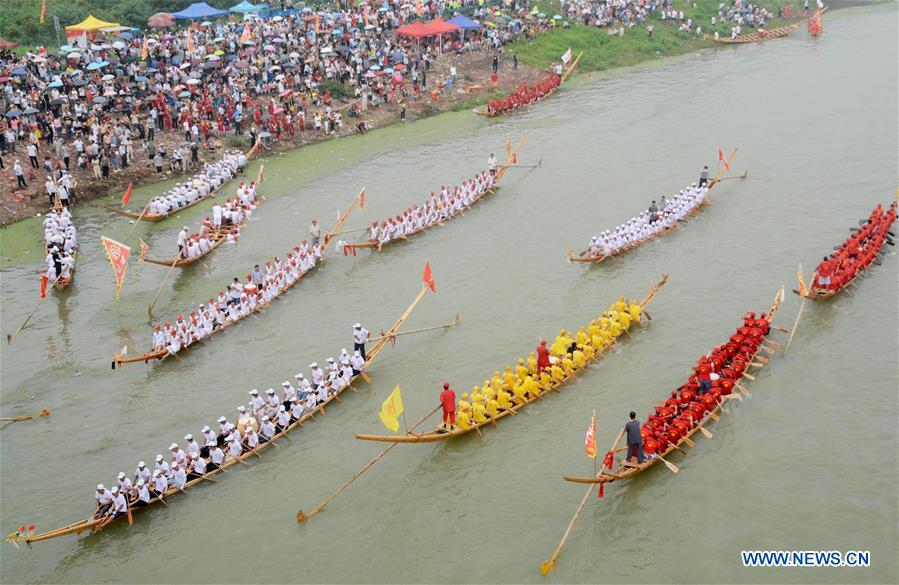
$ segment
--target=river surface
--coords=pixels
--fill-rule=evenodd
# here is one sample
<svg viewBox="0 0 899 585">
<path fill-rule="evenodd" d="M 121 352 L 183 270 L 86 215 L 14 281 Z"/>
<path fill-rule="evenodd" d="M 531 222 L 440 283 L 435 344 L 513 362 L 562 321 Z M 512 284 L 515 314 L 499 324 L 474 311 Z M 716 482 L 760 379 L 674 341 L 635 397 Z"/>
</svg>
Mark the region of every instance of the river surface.
<svg viewBox="0 0 899 585">
<path fill-rule="evenodd" d="M 695 359 L 731 334 L 745 310 L 765 311 L 782 282 L 793 288 L 798 261 L 807 273 L 875 204 L 895 197 L 897 174 L 897 16 L 895 4 L 829 13 L 824 36 L 815 41 L 802 30 L 783 40 L 701 53 L 607 74 L 582 77 L 530 111 L 494 121 L 459 112 L 265 158 L 267 198 L 237 244 L 221 247 L 202 264 L 180 271 L 164 286 L 155 314 L 168 319 L 206 299 L 231 279 L 301 240 L 313 215 L 327 228 L 362 185 L 368 192 L 364 214 L 354 212 L 347 228 L 359 228 L 483 167 L 489 152 L 502 153 L 505 137 L 529 136 L 521 163 L 543 162 L 538 170 L 512 169 L 496 193 L 456 220 L 378 254 L 334 255 L 268 310 L 161 366 L 134 364 L 111 371 L 110 357 L 125 344 L 132 355 L 149 347 L 148 305 L 167 269 L 132 262 L 120 302 L 98 236 L 125 238 L 131 224 L 92 203 L 77 208 L 75 216 L 85 253 L 70 291 L 52 291 L 26 329 L 2 346 L 2 411 L 5 416 L 52 410 L 50 419 L 14 424 L 2 430 L 0 526 L 6 534 L 24 522 L 44 531 L 84 518 L 93 508 L 94 484 L 114 479 L 224 414 L 231 419 L 251 388 L 268 389 L 349 346 L 357 319 L 376 332 L 392 323 L 418 291 L 423 264 L 430 259 L 438 290 L 424 299 L 407 324 L 413 329 L 464 317 L 458 328 L 401 339 L 369 369 L 373 380 L 255 461 L 136 516 L 133 527 L 120 522 L 98 534 L 40 542 L 31 550 L 2 545 L 0 581 L 10 582 L 247 582 L 543 582 L 538 565 L 552 553 L 586 488 L 561 481 L 561 475 L 591 473 L 582 440 L 592 410 L 597 410 L 599 451 L 605 450 L 632 408 L 642 415 L 686 378 Z M 897 582 L 897 260 L 893 248 L 853 296 L 808 306 L 787 357 L 776 356 L 751 386 L 752 399 L 734 405 L 688 455 L 674 454 L 677 476 L 660 466 L 589 501 L 548 582 Z M 449 379 L 460 393 L 532 350 L 540 337 L 587 322 L 621 294 L 637 298 L 666 271 L 670 282 L 652 304 L 652 321 L 574 383 L 485 433 L 444 444 L 398 446 L 318 516 L 301 526 L 294 519 L 298 507 L 308 511 L 385 446 L 354 440 L 355 432 L 384 432 L 375 413 L 394 386 L 401 385 L 410 422 L 434 407 L 441 382 Z M 693 181 L 719 148 L 740 148 L 732 165 L 749 178 L 720 184 L 708 210 L 676 233 L 596 268 L 566 263 L 566 248 L 582 249 L 590 236 L 631 217 L 658 197 Z M 37 219 L 2 230 L 2 331 L 12 333 L 37 300 L 40 237 Z M 873 565 L 857 569 L 745 569 L 738 556 L 742 549 L 869 550 Z M 209 205 L 161 223 L 141 225 L 136 231 L 158 256 L 169 255 L 179 227 L 200 222 Z M 778 323 L 789 328 L 799 307 L 798 296 L 787 294 Z M 133 197 L 137 206 L 162 187 L 140 188 Z"/>
</svg>

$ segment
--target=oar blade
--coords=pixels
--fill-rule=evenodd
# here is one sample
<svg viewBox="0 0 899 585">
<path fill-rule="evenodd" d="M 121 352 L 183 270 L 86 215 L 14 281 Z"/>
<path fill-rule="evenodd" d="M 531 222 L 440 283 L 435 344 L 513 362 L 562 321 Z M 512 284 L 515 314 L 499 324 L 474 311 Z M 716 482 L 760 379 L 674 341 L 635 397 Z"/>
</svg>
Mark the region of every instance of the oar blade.
<svg viewBox="0 0 899 585">
<path fill-rule="evenodd" d="M 308 520 L 308 516 L 301 509 L 297 511 L 296 517 L 296 521 L 300 524 L 305 522 Z"/>
<path fill-rule="evenodd" d="M 541 572 L 544 577 L 554 568 L 555 564 L 555 560 L 553 559 L 549 561 L 543 561 L 541 564 Z"/>
</svg>

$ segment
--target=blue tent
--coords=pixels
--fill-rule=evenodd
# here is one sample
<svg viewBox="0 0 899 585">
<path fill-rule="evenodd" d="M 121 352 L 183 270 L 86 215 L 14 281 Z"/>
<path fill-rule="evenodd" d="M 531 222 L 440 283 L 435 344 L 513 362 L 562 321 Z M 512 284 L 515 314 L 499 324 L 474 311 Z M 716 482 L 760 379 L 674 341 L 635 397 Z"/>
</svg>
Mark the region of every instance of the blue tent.
<svg viewBox="0 0 899 585">
<path fill-rule="evenodd" d="M 254 5 L 246 0 L 243 1 L 229 9 L 230 12 L 241 13 L 249 13 L 258 12 L 262 10 L 264 6 L 258 5 Z"/>
<path fill-rule="evenodd" d="M 449 20 L 448 22 L 455 25 L 459 27 L 463 30 L 478 30 L 483 28 L 483 25 L 478 23 L 466 16 L 461 14 Z"/>
<path fill-rule="evenodd" d="M 229 13 L 228 11 L 220 10 L 211 6 L 204 2 L 201 2 L 192 4 L 182 11 L 173 13 L 173 16 L 178 19 L 192 19 L 211 18 L 223 16 L 227 16 Z"/>
</svg>

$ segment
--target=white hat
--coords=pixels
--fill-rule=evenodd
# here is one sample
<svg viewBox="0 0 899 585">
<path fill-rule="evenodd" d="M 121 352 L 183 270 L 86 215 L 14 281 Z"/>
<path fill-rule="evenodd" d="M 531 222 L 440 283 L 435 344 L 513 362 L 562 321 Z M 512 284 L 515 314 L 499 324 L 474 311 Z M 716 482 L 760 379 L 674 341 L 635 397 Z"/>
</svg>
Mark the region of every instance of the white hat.
<svg viewBox="0 0 899 585">
<path fill-rule="evenodd" d="M 286 411 L 286 409 L 284 405 L 283 404 L 279 406 L 279 411 Z"/>
<path fill-rule="evenodd" d="M 226 438 L 227 442 L 228 441 L 236 440 L 233 434 L 229 434 Z"/>
<path fill-rule="evenodd" d="M 303 379 L 304 377 L 305 376 L 301 373 L 299 373 L 294 376 L 297 379 Z"/>
<path fill-rule="evenodd" d="M 271 388 L 270 388 L 265 392 L 270 395 L 274 395 L 274 390 Z"/>
<path fill-rule="evenodd" d="M 193 440 L 193 436 L 190 434 L 186 434 L 188 435 L 185 435 L 184 439 L 188 441 L 192 441 Z"/>
<path fill-rule="evenodd" d="M 138 464 L 138 467 L 141 468 L 145 467 L 146 465 L 144 461 L 140 461 Z"/>
<path fill-rule="evenodd" d="M 205 433 L 211 430 L 209 426 L 204 426 L 201 430 L 201 432 Z"/>
<path fill-rule="evenodd" d="M 258 390 L 256 389 L 254 389 L 250 391 L 249 394 L 254 396 L 258 395 Z"/>
<path fill-rule="evenodd" d="M 105 486 L 101 483 L 97 485 L 97 490 L 105 490 Z"/>
<path fill-rule="evenodd" d="M 125 473 L 123 472 L 119 472 L 117 476 L 117 479 L 121 479 L 125 478 Z"/>
<path fill-rule="evenodd" d="M 354 324 L 354 328 L 358 329 L 361 328 L 361 324 L 357 322 L 357 323 Z"/>
<path fill-rule="evenodd" d="M 333 357 L 329 357 L 328 359 L 327 357 L 327 361 L 328 363 L 332 363 L 334 362 L 334 358 Z"/>
<path fill-rule="evenodd" d="M 283 381 L 281 385 L 286 387 L 291 385 L 290 384 L 288 381 Z"/>
<path fill-rule="evenodd" d="M 156 476 L 160 476 L 162 475 L 162 471 L 158 469 L 153 473 L 154 477 Z"/>
<path fill-rule="evenodd" d="M 119 491 L 117 486 L 113 486 L 110 491 L 111 491 L 112 494 L 117 494 L 118 492 Z"/>
<path fill-rule="evenodd" d="M 313 368 L 317 368 L 318 366 L 317 362 L 314 362 L 308 367 Z"/>
<path fill-rule="evenodd" d="M 178 449 L 178 445 L 176 443 L 172 443 L 169 448 L 170 450 L 174 450 Z"/>
<path fill-rule="evenodd" d="M 217 420 L 217 422 L 222 423 L 226 422 L 227 421 L 226 417 L 222 416 L 220 416 Z"/>
<path fill-rule="evenodd" d="M 269 419 L 269 417 L 267 416 L 263 416 L 262 419 L 264 421 L 268 421 Z"/>
<path fill-rule="evenodd" d="M 242 405 L 241 405 L 239 406 L 238 406 L 237 410 L 242 413 L 246 412 L 246 408 Z"/>
<path fill-rule="evenodd" d="M 158 462 L 163 460 L 163 456 L 160 454 L 159 453 L 156 457 L 156 461 Z"/>
<path fill-rule="evenodd" d="M 138 486 L 142 486 L 144 485 L 144 481 L 141 479 L 139 479 L 136 484 Z"/>
</svg>

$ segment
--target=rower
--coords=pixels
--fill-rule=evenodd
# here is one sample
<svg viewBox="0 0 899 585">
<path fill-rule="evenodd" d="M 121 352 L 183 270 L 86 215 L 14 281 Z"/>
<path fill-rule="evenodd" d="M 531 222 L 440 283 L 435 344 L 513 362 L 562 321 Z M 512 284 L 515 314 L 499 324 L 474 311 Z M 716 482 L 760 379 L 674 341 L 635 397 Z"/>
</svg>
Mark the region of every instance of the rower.
<svg viewBox="0 0 899 585">
<path fill-rule="evenodd" d="M 351 356 L 350 360 L 350 364 L 353 370 L 353 376 L 360 374 L 363 370 L 365 365 L 365 358 L 363 358 L 360 351 L 355 351 L 353 356 Z"/>
<path fill-rule="evenodd" d="M 199 478 L 205 476 L 206 472 L 206 461 L 196 453 L 191 453 L 189 456 L 190 464 L 189 462 L 187 480 L 191 481 Z"/>
<path fill-rule="evenodd" d="M 444 382 L 443 386 L 443 390 L 440 394 L 439 397 L 443 410 L 443 424 L 442 428 L 447 431 L 452 431 L 455 424 L 456 398 L 455 392 L 450 387 L 449 382 Z"/>
<path fill-rule="evenodd" d="M 275 426 L 273 425 L 268 416 L 262 416 L 262 422 L 260 428 L 259 434 L 261 442 L 267 442 L 271 440 L 274 436 L 276 432 Z"/>
<path fill-rule="evenodd" d="M 155 472 L 160 472 L 166 477 L 170 476 L 170 471 L 169 464 L 166 462 L 161 454 L 156 455 L 154 475 L 155 475 Z"/>
<path fill-rule="evenodd" d="M 176 461 L 173 465 L 172 470 L 172 483 L 177 489 L 181 490 L 185 487 L 187 480 L 187 475 L 185 469 L 180 462 Z"/>
<path fill-rule="evenodd" d="M 147 482 L 141 479 L 136 482 L 135 489 L 136 499 L 129 504 L 133 507 L 146 506 L 150 501 L 150 493 L 146 486 Z"/>
<path fill-rule="evenodd" d="M 643 440 L 640 431 L 641 425 L 640 421 L 636 419 L 636 413 L 632 411 L 630 414 L 630 419 L 626 424 L 624 429 L 626 434 L 627 448 L 625 462 L 629 462 L 633 455 L 636 455 L 638 464 L 643 464 L 644 460 L 643 447 Z"/>
<path fill-rule="evenodd" d="M 112 508 L 114 499 L 111 493 L 105 489 L 105 487 L 102 483 L 97 485 L 95 496 L 97 503 L 97 508 L 94 518 L 100 518 L 106 515 L 110 510 Z"/>
<path fill-rule="evenodd" d="M 210 455 L 211 449 L 217 445 L 217 438 L 215 433 L 211 430 L 209 426 L 204 426 L 201 431 L 203 433 L 204 441 L 204 445 L 199 452 L 202 457 L 209 457 Z"/>
<path fill-rule="evenodd" d="M 353 336 L 354 340 L 354 349 L 360 353 L 360 354 L 364 361 L 366 356 L 365 349 L 365 344 L 369 338 L 369 331 L 363 327 L 359 322 L 354 324 Z"/>
<path fill-rule="evenodd" d="M 110 492 L 113 498 L 113 504 L 110 513 L 114 519 L 127 514 L 128 506 L 126 498 L 124 494 L 118 487 L 113 487 Z"/>
<path fill-rule="evenodd" d="M 144 461 L 140 461 L 134 475 L 134 482 L 135 484 L 141 481 L 145 483 L 149 483 L 151 475 L 149 470 L 147 469 Z"/>
<path fill-rule="evenodd" d="M 120 472 L 117 476 L 118 486 L 119 490 L 126 496 L 130 494 L 133 489 L 131 479 L 127 478 L 124 472 Z"/>
<path fill-rule="evenodd" d="M 184 226 L 177 236 L 177 243 L 179 255 L 181 253 L 185 246 L 187 242 L 189 233 L 189 228 L 186 226 Z"/>
</svg>

